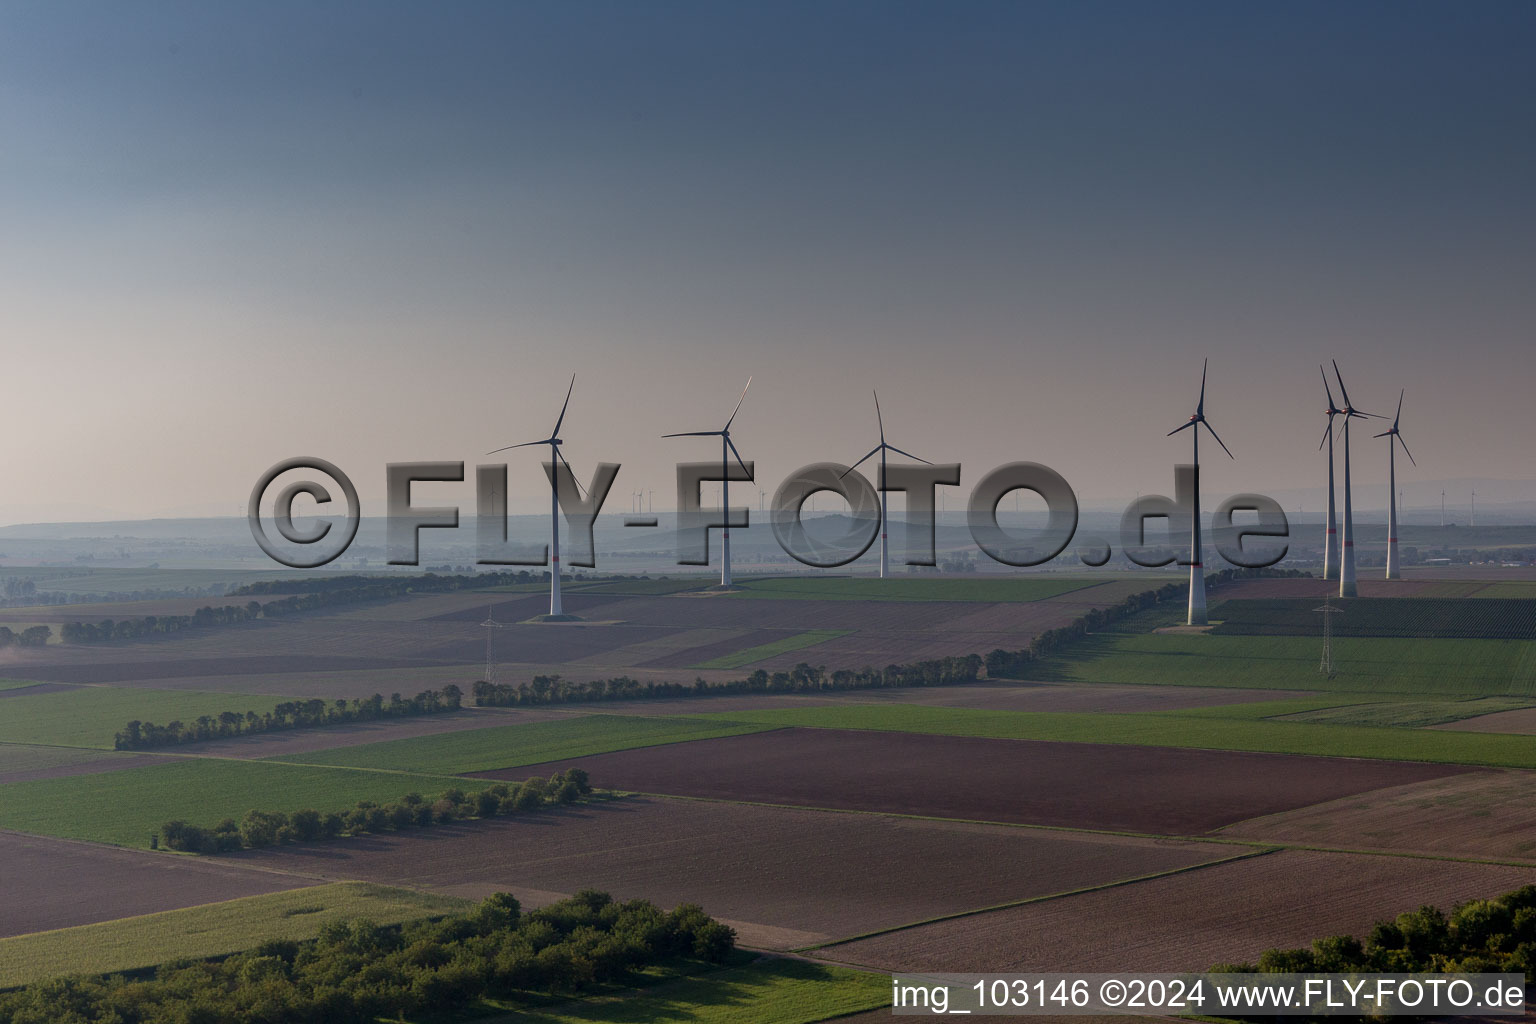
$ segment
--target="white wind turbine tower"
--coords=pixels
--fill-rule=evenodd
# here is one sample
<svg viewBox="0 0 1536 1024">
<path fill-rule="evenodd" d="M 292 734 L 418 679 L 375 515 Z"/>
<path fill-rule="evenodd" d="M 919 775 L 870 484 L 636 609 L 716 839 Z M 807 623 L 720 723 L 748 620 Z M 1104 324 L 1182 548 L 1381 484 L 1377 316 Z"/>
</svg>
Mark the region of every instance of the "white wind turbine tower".
<svg viewBox="0 0 1536 1024">
<path fill-rule="evenodd" d="M 865 456 L 844 472 L 844 476 L 878 453 L 880 457 L 880 465 L 878 485 L 881 503 L 879 578 L 888 577 L 888 492 L 886 488 L 886 470 L 887 452 L 892 451 L 922 463 L 932 465 L 927 461 L 886 443 L 883 431 L 883 419 L 881 415 L 877 392 L 874 392 L 880 443 Z"/>
<path fill-rule="evenodd" d="M 1357 410 L 1353 407 L 1335 360 L 1333 364 L 1344 402 L 1344 498 L 1344 512 L 1342 542 L 1343 546 L 1340 579 L 1340 597 L 1358 597 L 1352 526 L 1352 502 L 1349 421 L 1353 418 L 1375 417 L 1376 415 Z"/>
<path fill-rule="evenodd" d="M 663 435 L 663 438 L 698 436 L 720 436 L 722 444 L 722 477 L 728 477 L 729 456 L 733 453 L 745 472 L 747 468 L 730 437 L 730 427 L 743 402 L 752 379 L 750 375 L 738 403 L 724 427 L 716 431 L 685 432 Z M 730 552 L 730 532 L 729 479 L 721 479 L 721 495 L 722 517 L 725 524 L 722 528 L 722 548 L 721 587 L 732 586 Z"/>
<path fill-rule="evenodd" d="M 1392 426 L 1386 431 L 1374 437 L 1389 437 L 1389 498 L 1388 541 L 1386 575 L 1387 579 L 1400 579 L 1398 553 L 1397 520 L 1397 493 L 1395 485 L 1395 449 L 1398 444 L 1402 445 L 1412 464 L 1416 467 L 1416 463 L 1400 434 L 1399 424 L 1404 391 L 1400 391 L 1400 399 Z"/>
<path fill-rule="evenodd" d="M 556 472 L 557 461 L 569 464 L 560 450 L 562 443 L 559 434 L 574 386 L 575 375 L 573 375 L 566 398 L 551 434 L 548 438 L 504 447 L 487 454 L 492 454 L 527 446 L 548 444 L 551 450 L 550 471 L 551 499 L 551 581 L 549 618 L 563 617 L 560 586 L 559 522 L 560 514 Z"/>
<path fill-rule="evenodd" d="M 1339 549 L 1337 533 L 1335 486 L 1335 468 L 1333 419 L 1343 411 L 1335 407 L 1324 369 L 1320 364 L 1319 369 L 1323 379 L 1328 400 L 1327 416 L 1328 420 L 1324 438 L 1319 447 L 1328 446 L 1328 501 L 1324 555 L 1324 579 L 1336 579 L 1339 572 Z"/>
<path fill-rule="evenodd" d="M 1200 396 L 1196 411 L 1187 422 L 1170 432 L 1167 436 L 1171 436 L 1185 429 L 1193 428 L 1194 476 L 1194 506 L 1192 520 L 1190 580 L 1187 621 L 1189 625 L 1206 625 L 1207 621 L 1206 597 L 1202 562 L 1201 521 L 1199 497 L 1199 453 L 1198 440 L 1200 426 L 1204 427 L 1231 458 L 1235 458 L 1206 420 L 1203 409 L 1204 405 L 1207 359 L 1203 365 Z"/>
</svg>

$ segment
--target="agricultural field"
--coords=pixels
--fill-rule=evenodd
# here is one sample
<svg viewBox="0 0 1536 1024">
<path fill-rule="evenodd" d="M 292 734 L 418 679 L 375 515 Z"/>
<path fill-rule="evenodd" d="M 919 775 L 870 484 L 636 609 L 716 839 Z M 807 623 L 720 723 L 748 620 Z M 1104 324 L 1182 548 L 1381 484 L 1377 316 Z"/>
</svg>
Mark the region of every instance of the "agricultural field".
<svg viewBox="0 0 1536 1024">
<path fill-rule="evenodd" d="M 279 701 L 270 696 L 233 693 L 207 693 L 104 686 L 89 686 L 39 694 L 31 693 L 7 697 L 0 718 L 0 743 L 49 744 L 112 749 L 115 734 L 130 720 L 152 721 L 162 725 L 176 719 L 186 723 L 204 715 L 216 717 L 220 712 L 271 711 Z"/>
<path fill-rule="evenodd" d="M 1248 840 L 1349 849 L 1365 849 L 1536 863 L 1536 803 L 1531 796 L 1536 777 L 1527 772 L 1503 771 L 1472 773 L 1373 791 L 1237 823 L 1222 830 L 1219 834 Z"/>
<path fill-rule="evenodd" d="M 685 1020 L 695 1024 L 809 1024 L 829 1019 L 854 1020 L 848 1015 L 890 1004 L 889 977 L 799 960 L 776 958 L 665 983 L 633 994 L 597 997 L 551 1009 L 519 1012 L 518 1020 L 532 1024 L 645 1024 L 666 1020 Z"/>
<path fill-rule="evenodd" d="M 1530 881 L 1531 869 L 1486 864 L 1289 850 L 1204 867 L 1168 876 L 897 931 L 822 949 L 817 955 L 833 962 L 876 970 L 976 972 L 1042 971 L 1202 971 L 1216 964 L 1251 960 L 1266 948 L 1308 946 L 1316 936 L 1365 933 L 1377 921 L 1430 902 L 1440 906 L 1508 891 Z"/>
<path fill-rule="evenodd" d="M 39 778 L 48 778 L 120 770 L 154 763 L 165 759 L 147 755 L 139 755 L 76 747 L 0 743 L 0 784 Z"/>
<path fill-rule="evenodd" d="M 996 579 L 956 578 L 922 579 L 811 576 L 805 577 L 749 579 L 737 581 L 737 592 L 729 596 L 733 599 L 774 599 L 875 602 L 1031 602 L 1093 587 L 1104 582 L 1103 578 L 1019 577 Z"/>
<path fill-rule="evenodd" d="M 697 675 L 716 680 L 735 678 L 754 668 L 784 669 L 801 660 L 852 668 L 1024 647 L 1038 632 L 1068 624 L 1091 607 L 1112 604 L 1160 580 L 1044 577 L 971 580 L 776 579 L 763 581 L 765 600 L 750 599 L 749 591 L 713 596 L 674 591 L 679 581 L 639 581 L 571 587 L 566 594 L 566 609 L 586 621 L 554 625 L 529 622 L 547 608 L 544 592 L 431 594 L 135 640 L 95 644 L 61 644 L 12 652 L 11 676 L 45 682 L 266 693 L 285 696 L 355 697 L 373 692 L 412 691 L 453 681 L 465 688 L 485 674 L 487 618 L 501 624 L 491 639 L 498 678 L 559 674 L 576 681 L 625 674 L 640 678 L 690 682 Z M 905 594 L 897 600 L 865 600 L 858 595 L 887 582 Z"/>
<path fill-rule="evenodd" d="M 255 896 L 0 939 L 0 989 L 67 973 L 102 974 L 145 968 L 180 959 L 215 957 L 244 950 L 267 940 L 301 940 L 314 938 L 327 923 L 364 918 L 383 925 L 463 911 L 470 905 L 454 898 L 356 882 L 343 882 Z"/>
<path fill-rule="evenodd" d="M 759 731 L 768 727 L 695 718 L 657 718 L 595 714 L 577 715 L 489 729 L 400 739 L 327 751 L 290 755 L 275 760 L 280 761 L 391 771 L 457 774 L 565 759 L 578 759 L 604 752 Z"/>
<path fill-rule="evenodd" d="M 183 857 L 0 831 L 0 863 L 4 863 L 4 901 L 0 905 L 0 937 L 52 930 L 312 885 L 314 880 L 259 871 L 217 860 Z M 0 940 L 0 976 L 13 964 L 6 952 L 16 946 Z"/>
<path fill-rule="evenodd" d="M 1331 680 L 1319 673 L 1321 636 L 1227 636 L 1164 633 L 1147 635 L 1096 635 L 1075 646 L 1070 656 L 1050 658 L 1034 670 L 1035 677 L 1056 681 L 1315 690 L 1374 691 L 1389 694 L 1503 695 L 1536 697 L 1536 642 L 1525 640 L 1342 638 L 1334 643 L 1335 676 Z"/>
<path fill-rule="evenodd" d="M 1516 639 L 1536 639 L 1536 598 L 1486 598 L 1474 602 L 1455 598 L 1360 598 L 1339 603 L 1332 622 L 1335 637 L 1374 637 Z M 1222 601 L 1210 610 L 1213 635 L 1321 636 L 1321 617 L 1315 599 L 1271 598 Z"/>
<path fill-rule="evenodd" d="M 388 802 L 413 791 L 429 796 L 452 787 L 473 790 L 484 785 L 470 780 L 392 771 L 367 771 L 266 761 L 178 758 L 173 761 L 105 773 L 23 781 L 0 786 L 0 828 L 143 849 L 166 821 L 180 819 L 209 828 L 228 816 L 237 819 L 251 809 L 291 812 L 307 808 L 325 811 L 345 811 L 361 800 Z"/>
<path fill-rule="evenodd" d="M 1383 727 L 1418 728 L 1442 725 L 1524 709 L 1536 711 L 1536 702 L 1515 698 L 1475 698 L 1461 701 L 1379 701 L 1308 710 L 1276 717 L 1283 721 Z M 1471 731 L 1501 731 L 1480 729 Z"/>
<path fill-rule="evenodd" d="M 777 656 L 807 649 L 847 635 L 853 631 L 847 630 L 812 630 L 788 636 L 703 662 L 694 667 L 702 669 L 735 669 L 758 663 L 765 663 Z"/>
<path fill-rule="evenodd" d="M 766 726 L 888 731 L 965 737 L 1252 752 L 1424 762 L 1449 765 L 1478 765 L 1536 768 L 1536 738 L 1514 735 L 1459 733 L 1439 730 L 1309 724 L 1266 717 L 1311 710 L 1326 702 L 1299 700 L 1189 709 L 1181 712 L 1125 714 L 1101 713 L 1041 713 L 898 704 L 843 704 L 699 714 L 698 718 Z"/>
<path fill-rule="evenodd" d="M 1461 773 L 1461 767 L 1362 760 L 1338 760 L 1265 754 L 1016 740 L 889 731 L 849 731 L 826 728 L 788 729 L 584 757 L 578 762 L 604 787 L 705 798 L 1024 824 L 1174 835 L 1199 834 L 1244 819 L 1367 790 Z M 575 765 L 576 760 L 479 774 L 481 778 L 519 779 Z M 987 713 L 970 713 L 961 718 L 984 723 Z M 796 711 L 763 716 L 801 717 Z"/>
<path fill-rule="evenodd" d="M 245 851 L 229 861 L 307 877 L 354 878 L 477 899 L 497 890 L 510 891 L 527 905 L 542 905 L 586 887 L 601 888 L 619 898 L 646 896 L 665 905 L 694 900 L 738 930 L 744 943 L 761 948 L 788 949 L 1022 900 L 1149 876 L 1252 852 L 1249 846 L 1160 840 L 709 801 L 634 798 L 545 812 L 540 828 L 504 818 L 337 843 Z M 810 864 L 879 865 L 879 870 L 804 870 Z M 948 861 L 987 866 L 977 871 L 933 871 L 933 864 Z"/>
</svg>

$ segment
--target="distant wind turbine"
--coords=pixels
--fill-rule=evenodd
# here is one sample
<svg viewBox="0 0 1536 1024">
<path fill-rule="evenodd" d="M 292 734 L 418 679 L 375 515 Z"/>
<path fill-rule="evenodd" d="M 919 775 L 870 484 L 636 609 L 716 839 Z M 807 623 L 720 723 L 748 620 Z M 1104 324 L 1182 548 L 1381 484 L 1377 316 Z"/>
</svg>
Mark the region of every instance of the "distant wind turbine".
<svg viewBox="0 0 1536 1024">
<path fill-rule="evenodd" d="M 1328 420 L 1324 438 L 1320 443 L 1319 450 L 1326 444 L 1328 452 L 1328 501 L 1324 558 L 1324 579 L 1336 579 L 1339 573 L 1339 552 L 1336 515 L 1334 438 L 1333 419 L 1343 411 L 1335 406 L 1324 368 L 1320 364 L 1319 369 L 1323 379 L 1328 400 L 1327 416 Z"/>
<path fill-rule="evenodd" d="M 560 586 L 559 522 L 560 516 L 556 468 L 558 461 L 570 466 L 560 449 L 562 443 L 559 434 L 574 386 L 575 375 L 573 375 L 566 398 L 551 434 L 548 438 L 504 447 L 487 454 L 492 454 L 527 446 L 548 444 L 551 450 L 550 473 L 551 497 L 551 580 L 549 617 L 563 617 Z"/>
<path fill-rule="evenodd" d="M 1207 421 L 1204 412 L 1207 359 L 1203 365 L 1200 396 L 1196 411 L 1187 422 L 1171 431 L 1167 436 L 1171 436 L 1183 430 L 1192 428 L 1194 463 L 1194 506 L 1192 520 L 1190 580 L 1187 621 L 1189 625 L 1206 625 L 1208 620 L 1202 560 L 1201 521 L 1199 497 L 1199 452 L 1198 441 L 1200 426 L 1204 427 L 1231 458 L 1235 458 Z"/>
<path fill-rule="evenodd" d="M 724 427 L 716 431 L 685 432 L 663 435 L 664 438 L 699 436 L 720 436 L 722 444 L 722 478 L 721 499 L 724 525 L 722 529 L 722 548 L 721 587 L 732 586 L 730 552 L 730 531 L 729 526 L 730 514 L 728 480 L 729 458 L 733 453 L 745 472 L 746 466 L 730 437 L 730 427 L 743 402 L 752 380 L 750 375 L 738 403 Z"/>
<path fill-rule="evenodd" d="M 886 470 L 887 452 L 892 451 L 925 464 L 932 465 L 928 461 L 888 444 L 885 439 L 883 431 L 883 420 L 880 409 L 877 392 L 873 392 L 877 416 L 877 425 L 879 429 L 879 444 L 844 473 L 844 477 L 877 453 L 880 457 L 880 464 L 878 486 L 880 493 L 881 504 L 879 577 L 883 579 L 889 575 L 888 546 L 888 492 L 886 488 Z"/>
<path fill-rule="evenodd" d="M 1402 404 L 1405 391 L 1400 391 L 1400 399 L 1392 425 L 1388 430 L 1373 436 L 1389 438 L 1389 498 L 1388 541 L 1386 575 L 1386 579 L 1400 579 L 1398 552 L 1397 521 L 1397 493 L 1395 483 L 1395 449 L 1398 444 L 1402 445 L 1412 464 L 1416 467 L 1416 463 L 1400 434 L 1399 426 Z"/>
<path fill-rule="evenodd" d="M 1344 490 L 1343 548 L 1340 577 L 1340 597 L 1353 597 L 1358 595 L 1355 564 L 1352 523 L 1352 502 L 1349 421 L 1353 418 L 1381 418 L 1353 408 L 1335 359 L 1333 363 L 1343 400 L 1345 465 L 1344 476 Z"/>
</svg>

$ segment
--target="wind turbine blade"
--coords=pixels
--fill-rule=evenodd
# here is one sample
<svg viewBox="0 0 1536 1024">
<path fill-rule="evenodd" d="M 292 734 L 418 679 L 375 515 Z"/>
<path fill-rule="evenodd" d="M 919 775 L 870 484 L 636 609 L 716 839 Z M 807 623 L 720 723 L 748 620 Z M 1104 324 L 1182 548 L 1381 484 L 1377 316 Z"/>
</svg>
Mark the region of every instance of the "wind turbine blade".
<svg viewBox="0 0 1536 1024">
<path fill-rule="evenodd" d="M 1416 461 L 1411 454 L 1406 443 L 1402 438 L 1400 432 L 1396 432 L 1395 435 L 1397 442 L 1402 444 L 1405 452 L 1409 457 L 1412 464 L 1416 467 Z"/>
<path fill-rule="evenodd" d="M 558 447 L 551 446 L 559 460 L 565 463 L 566 467 L 571 470 L 573 483 L 575 483 L 579 495 L 585 497 L 585 492 L 579 480 L 574 473 L 574 469 Z"/>
<path fill-rule="evenodd" d="M 1390 430 L 1374 435 L 1373 434 L 1373 438 L 1379 438 L 1384 436 L 1388 436 L 1392 435 L 1395 431 L 1388 429 Z"/>
<path fill-rule="evenodd" d="M 574 386 L 575 374 L 573 374 L 566 398 L 551 436 L 553 438 L 558 438 L 560 430 L 571 396 Z"/>
<path fill-rule="evenodd" d="M 1345 407 L 1349 408 L 1351 404 L 1347 391 L 1338 368 L 1336 360 L 1332 360 L 1335 371 L 1336 379 L 1340 385 L 1341 391 L 1341 395 L 1344 399 Z"/>
<path fill-rule="evenodd" d="M 1193 420 L 1189 420 L 1184 424 L 1174 430 L 1169 432 L 1166 436 L 1172 436 L 1175 434 L 1195 425 L 1197 421 Z"/>
<path fill-rule="evenodd" d="M 887 445 L 888 449 L 906 457 L 925 464 L 933 465 L 933 463 L 907 452 L 893 446 Z"/>
<path fill-rule="evenodd" d="M 1206 358 L 1203 364 L 1202 371 L 1202 378 L 1200 396 L 1197 412 L 1203 415 L 1203 407 L 1206 385 L 1206 375 L 1208 367 L 1208 358 Z"/>
<path fill-rule="evenodd" d="M 736 406 L 723 429 L 728 431 L 743 402 L 752 381 L 752 377 L 750 375 Z"/>
<path fill-rule="evenodd" d="M 1328 425 L 1318 447 L 1319 452 L 1322 449 L 1329 439 L 1332 431 L 1331 422 L 1332 417 L 1330 416 Z"/>
<path fill-rule="evenodd" d="M 730 450 L 735 456 L 744 472 L 748 473 L 750 479 L 751 474 L 740 454 L 733 443 L 727 435 L 725 441 Z"/>
<path fill-rule="evenodd" d="M 1393 429 L 1396 430 L 1400 419 L 1401 411 L 1405 389 L 1401 389 L 1400 392 L 1400 397 L 1397 409 L 1394 418 Z"/>
<path fill-rule="evenodd" d="M 685 432 L 662 435 L 662 438 L 669 438 L 695 436 L 720 436 L 722 431 L 700 431 L 698 432 Z"/>
<path fill-rule="evenodd" d="M 1231 458 L 1236 459 L 1208 422 L 1202 421 L 1207 430 L 1229 456 Z"/>
<path fill-rule="evenodd" d="M 1331 388 L 1327 380 L 1325 368 L 1320 363 L 1319 370 L 1325 385 L 1325 392 L 1327 393 L 1330 417 L 1335 406 L 1331 393 Z"/>
<path fill-rule="evenodd" d="M 549 439 L 543 439 L 537 441 L 527 442 L 496 449 L 486 454 L 495 454 L 500 452 L 529 446 L 549 443 Z"/>
<path fill-rule="evenodd" d="M 882 447 L 878 446 L 849 467 L 844 473 L 840 474 L 839 479 L 843 478 L 854 471 L 861 464 L 880 452 Z"/>
<path fill-rule="evenodd" d="M 883 419 L 880 408 L 877 391 L 873 391 L 877 414 L 877 423 L 879 427 L 879 435 L 881 443 L 884 444 L 883 423 Z"/>
</svg>

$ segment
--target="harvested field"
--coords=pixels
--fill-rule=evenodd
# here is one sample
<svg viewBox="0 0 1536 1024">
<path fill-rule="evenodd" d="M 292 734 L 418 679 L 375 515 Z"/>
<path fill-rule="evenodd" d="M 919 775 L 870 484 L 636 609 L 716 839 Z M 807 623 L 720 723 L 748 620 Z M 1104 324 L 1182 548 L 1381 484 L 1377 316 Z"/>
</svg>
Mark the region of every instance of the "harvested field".
<svg viewBox="0 0 1536 1024">
<path fill-rule="evenodd" d="M 311 880 L 246 868 L 226 862 L 150 853 L 0 831 L 0 863 L 4 864 L 5 899 L 0 902 L 0 935 L 8 936 L 120 918 L 311 885 Z"/>
<path fill-rule="evenodd" d="M 1250 961 L 1266 948 L 1308 946 L 1314 938 L 1338 934 L 1363 935 L 1376 922 L 1428 902 L 1445 908 L 1459 901 L 1501 894 L 1531 881 L 1530 869 L 1408 858 L 1296 851 L 1282 851 L 1174 875 L 924 926 L 831 947 L 817 954 L 829 960 L 876 969 L 961 972 L 1052 971 L 1199 971 L 1218 963 Z"/>
<path fill-rule="evenodd" d="M 98 774 L 165 763 L 175 758 L 165 756 L 99 751 L 86 748 L 57 747 L 4 744 L 0 750 L 0 785 L 19 782 Z"/>
<path fill-rule="evenodd" d="M 696 901 L 741 931 L 744 943 L 767 948 L 791 948 L 944 915 L 1220 859 L 1244 848 L 1218 844 L 1110 837 L 953 822 L 940 822 L 697 801 L 632 798 L 509 820 L 498 819 L 408 833 L 241 853 L 232 861 L 335 879 L 350 878 L 413 886 L 476 899 L 502 889 L 538 905 L 591 886 L 622 898 L 645 896 L 664 906 Z"/>
<path fill-rule="evenodd" d="M 1349 797 L 1234 824 L 1220 834 L 1257 840 L 1354 849 L 1370 849 L 1536 862 L 1536 773 L 1510 770 L 1475 773 L 1376 790 L 1364 796 Z"/>
<path fill-rule="evenodd" d="M 1265 754 L 848 730 L 794 728 L 583 757 L 578 762 L 600 786 L 645 792 L 781 804 L 1170 835 L 1198 834 L 1241 820 L 1382 787 L 1442 777 L 1467 770 L 1446 766 Z M 477 774 L 483 778 L 519 779 L 577 765 L 576 760 Z"/>
<path fill-rule="evenodd" d="M 1433 726 L 1436 728 L 1454 731 L 1521 734 L 1528 735 L 1536 735 L 1536 707 L 1532 707 L 1486 714 Z"/>
</svg>

